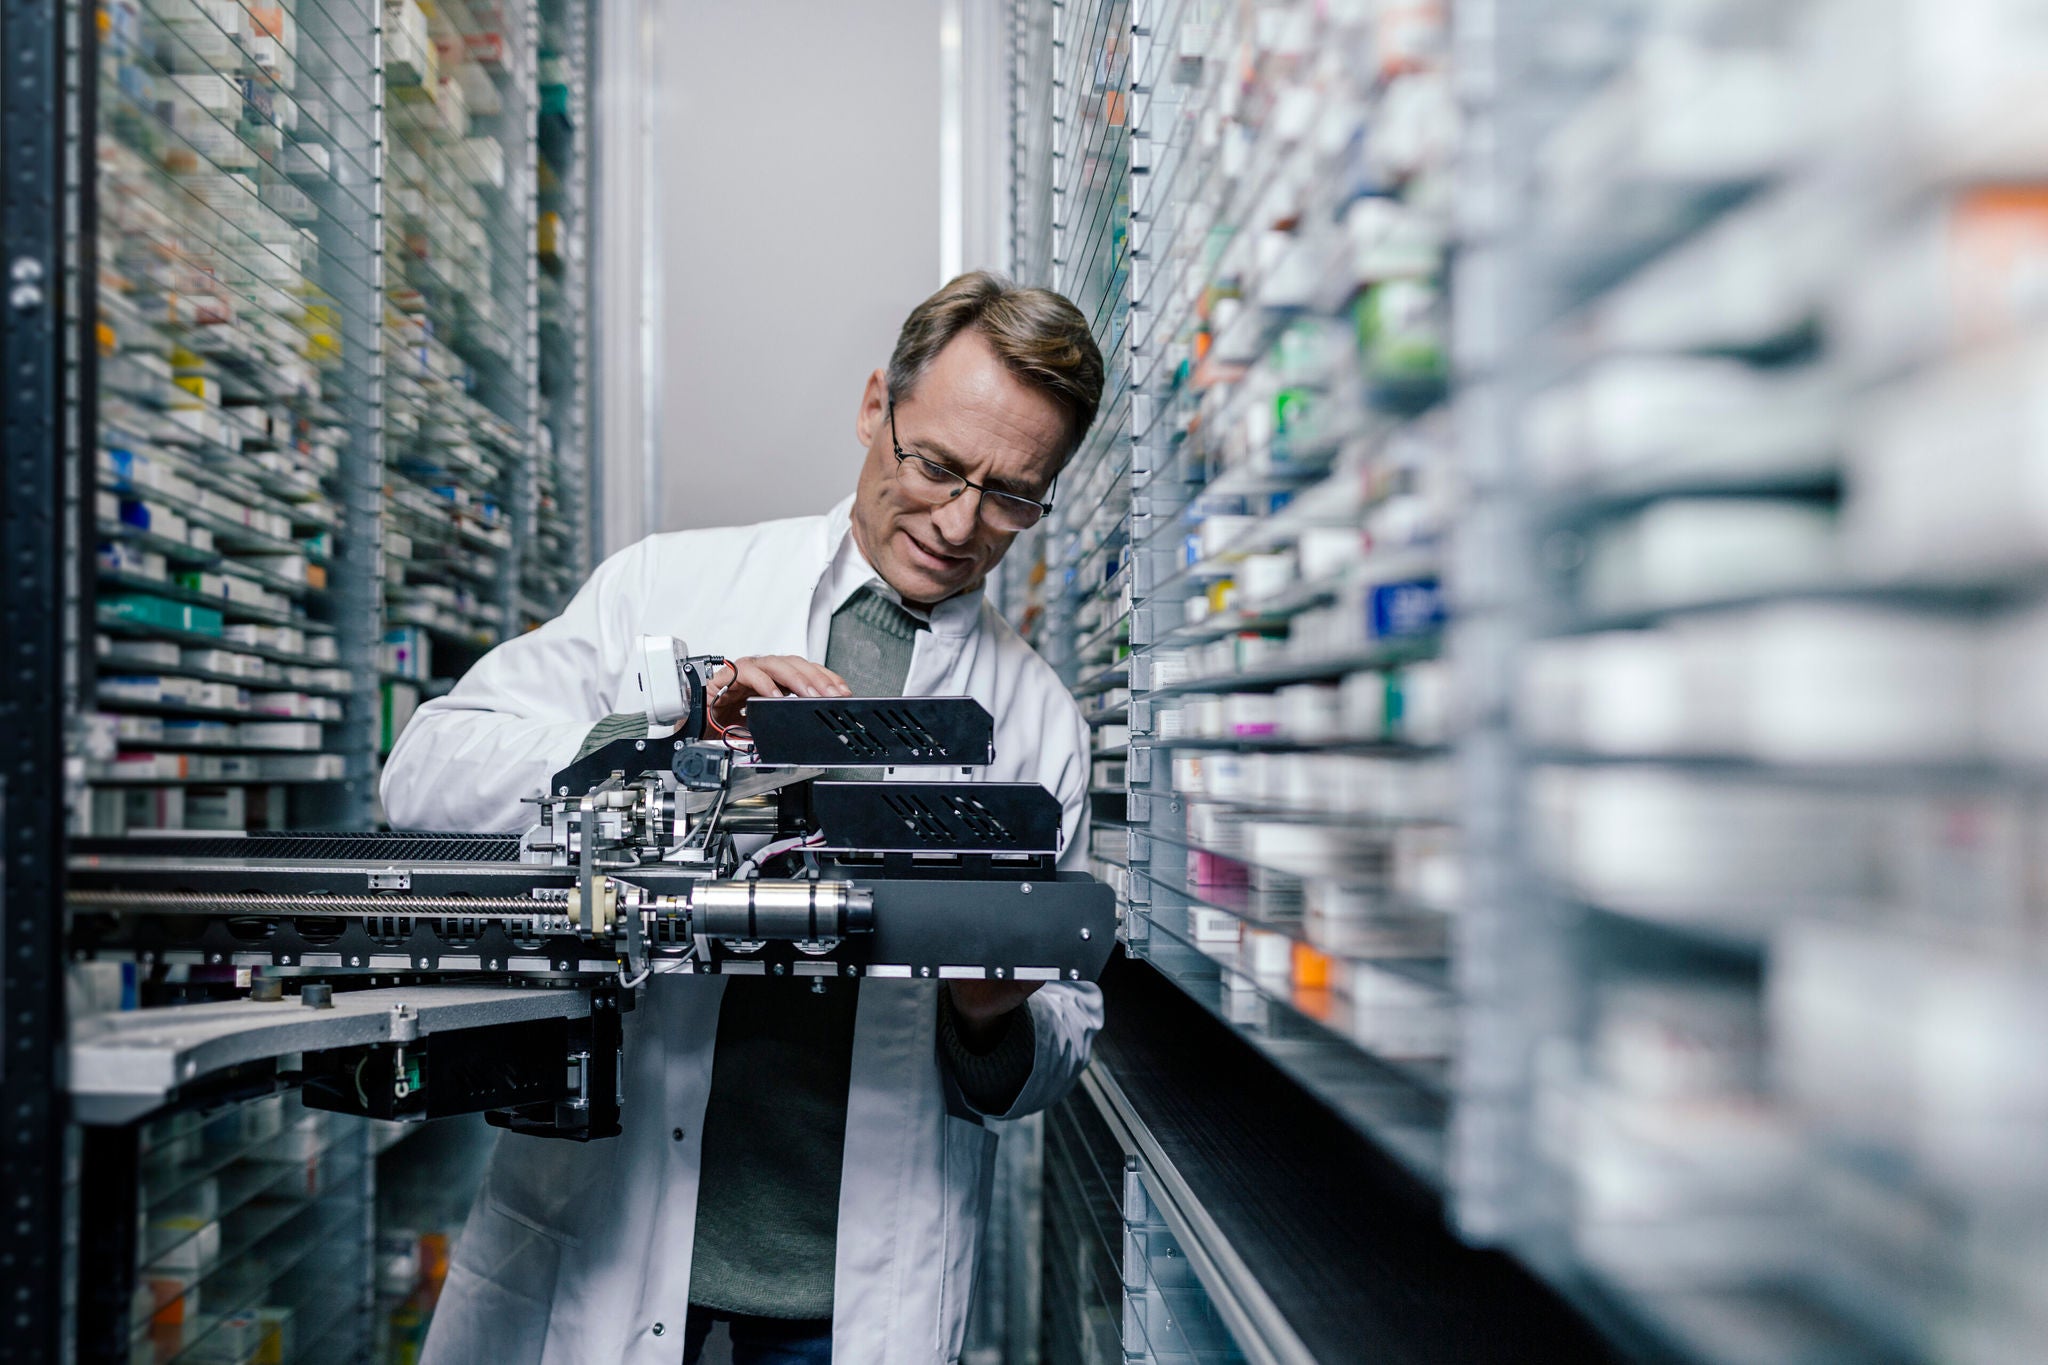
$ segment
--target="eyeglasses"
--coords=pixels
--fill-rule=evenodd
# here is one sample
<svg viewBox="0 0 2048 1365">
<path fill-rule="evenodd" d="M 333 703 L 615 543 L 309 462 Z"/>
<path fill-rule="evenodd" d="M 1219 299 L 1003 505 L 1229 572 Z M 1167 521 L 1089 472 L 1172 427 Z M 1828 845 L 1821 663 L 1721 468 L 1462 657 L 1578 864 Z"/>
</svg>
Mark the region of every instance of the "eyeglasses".
<svg viewBox="0 0 2048 1365">
<path fill-rule="evenodd" d="M 924 457 L 903 450 L 897 436 L 892 397 L 888 409 L 892 446 L 898 465 L 899 483 L 910 496 L 933 508 L 956 499 L 970 489 L 981 495 L 978 512 L 996 530 L 1015 534 L 1031 528 L 1054 509 L 1049 488 L 1046 502 L 987 488 L 971 481 L 950 469 Z"/>
</svg>

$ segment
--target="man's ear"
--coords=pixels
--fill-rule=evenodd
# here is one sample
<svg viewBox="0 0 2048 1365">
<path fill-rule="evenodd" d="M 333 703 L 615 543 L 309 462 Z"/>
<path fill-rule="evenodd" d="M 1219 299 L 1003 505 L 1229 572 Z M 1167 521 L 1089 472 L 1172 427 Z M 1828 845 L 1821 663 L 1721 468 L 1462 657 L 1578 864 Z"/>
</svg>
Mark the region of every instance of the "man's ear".
<svg viewBox="0 0 2048 1365">
<path fill-rule="evenodd" d="M 857 414 L 856 429 L 857 438 L 863 449 L 872 448 L 877 435 L 887 416 L 888 394 L 885 371 L 877 368 L 868 377 Z"/>
</svg>

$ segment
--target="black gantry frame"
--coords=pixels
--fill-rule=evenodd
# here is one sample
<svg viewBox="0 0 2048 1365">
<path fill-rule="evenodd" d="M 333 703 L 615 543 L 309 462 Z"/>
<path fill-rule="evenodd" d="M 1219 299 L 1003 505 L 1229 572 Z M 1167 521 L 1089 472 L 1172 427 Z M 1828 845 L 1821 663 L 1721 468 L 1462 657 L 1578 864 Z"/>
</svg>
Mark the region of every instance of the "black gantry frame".
<svg viewBox="0 0 2048 1365">
<path fill-rule="evenodd" d="M 6 575 L 0 591 L 0 908 L 0 1182 L 4 1182 L 6 1233 L 0 1241 L 0 1285 L 5 1285 L 6 1327 L 0 1334 L 0 1362 L 49 1362 L 65 1357 L 63 1259 L 64 1113 L 59 1093 L 58 1058 L 63 1031 L 61 843 L 65 818 L 62 764 L 66 678 L 66 581 L 76 547 L 67 531 L 67 450 L 81 435 L 69 358 L 84 359 L 68 326 L 90 323 L 90 309 L 74 296 L 66 228 L 83 240 L 75 196 L 82 131 L 74 98 L 87 73 L 76 40 L 90 29 L 75 6 L 44 0 L 0 0 L 0 48 L 5 93 L 0 109 L 0 310 L 4 310 L 4 397 L 0 397 L 0 561 Z"/>
</svg>

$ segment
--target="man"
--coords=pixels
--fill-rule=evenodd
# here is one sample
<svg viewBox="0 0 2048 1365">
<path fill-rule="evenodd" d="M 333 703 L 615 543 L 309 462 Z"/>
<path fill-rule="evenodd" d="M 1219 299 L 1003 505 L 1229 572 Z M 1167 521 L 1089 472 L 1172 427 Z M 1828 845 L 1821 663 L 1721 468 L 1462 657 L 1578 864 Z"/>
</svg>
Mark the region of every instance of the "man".
<svg viewBox="0 0 2048 1365">
<path fill-rule="evenodd" d="M 426 1349 L 430 1362 L 693 1362 L 714 1318 L 730 1322 L 737 1364 L 836 1360 L 845 1365 L 954 1361 L 960 1352 L 993 1138 L 980 1118 L 1026 1115 L 1060 1098 L 1084 1066 L 1102 1011 L 1094 986 L 656 976 L 628 1018 L 623 1135 L 587 1145 L 505 1135 L 460 1243 Z M 395 827 L 512 831 L 530 820 L 526 798 L 582 751 L 644 723 L 630 711 L 631 648 L 638 634 L 667 634 L 730 659 L 713 719 L 730 726 L 753 696 L 974 695 L 998 721 L 992 780 L 1042 783 L 1063 802 L 1064 867 L 1086 861 L 1087 728 L 1054 674 L 982 599 L 983 584 L 1019 532 L 1042 516 L 1058 472 L 1095 418 L 1103 365 L 1081 313 L 1062 297 L 975 272 L 954 280 L 910 314 L 887 367 L 868 376 L 854 428 L 866 454 L 854 496 L 824 516 L 654 536 L 606 560 L 559 618 L 490 652 L 446 698 L 423 705 L 400 739 L 383 774 L 384 806 Z"/>
</svg>

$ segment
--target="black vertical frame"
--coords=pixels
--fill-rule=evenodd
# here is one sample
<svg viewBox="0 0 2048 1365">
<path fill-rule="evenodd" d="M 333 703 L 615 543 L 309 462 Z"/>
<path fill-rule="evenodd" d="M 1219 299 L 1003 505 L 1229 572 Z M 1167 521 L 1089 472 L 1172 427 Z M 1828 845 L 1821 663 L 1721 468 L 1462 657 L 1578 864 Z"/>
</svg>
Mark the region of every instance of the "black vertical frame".
<svg viewBox="0 0 2048 1365">
<path fill-rule="evenodd" d="M 0 671 L 0 962 L 0 1182 L 4 1182 L 6 1233 L 0 1244 L 0 1280 L 6 1298 L 6 1328 L 0 1332 L 0 1362 L 47 1362 L 62 1359 L 64 1131 L 56 1068 L 63 1028 L 61 844 L 64 818 L 62 755 L 67 664 L 64 626 L 68 545 L 65 452 L 67 431 L 65 231 L 68 219 L 66 150 L 71 122 L 65 84 L 68 7 L 48 0 L 0 0 L 0 62 L 4 62 L 5 100 L 0 102 L 0 357 L 0 464 Z"/>
</svg>

